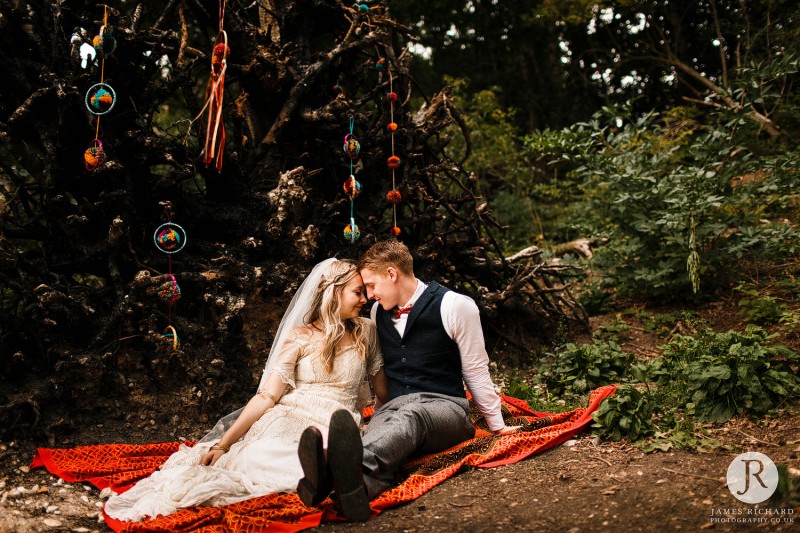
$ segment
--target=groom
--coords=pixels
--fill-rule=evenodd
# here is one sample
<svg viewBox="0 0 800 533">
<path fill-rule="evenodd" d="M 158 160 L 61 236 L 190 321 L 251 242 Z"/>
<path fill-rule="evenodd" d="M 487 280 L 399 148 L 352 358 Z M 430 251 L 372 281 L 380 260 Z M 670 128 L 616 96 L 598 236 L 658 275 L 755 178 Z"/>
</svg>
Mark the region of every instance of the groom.
<svg viewBox="0 0 800 533">
<path fill-rule="evenodd" d="M 333 490 L 343 512 L 349 519 L 363 521 L 370 517 L 369 501 L 393 484 L 400 468 L 412 454 L 439 452 L 474 437 L 475 429 L 469 418 L 469 405 L 464 388 L 465 383 L 489 427 L 494 433 L 505 434 L 517 428 L 505 426 L 501 413 L 501 403 L 490 377 L 488 367 L 489 359 L 485 348 L 478 308 L 472 299 L 433 282 L 426 285 L 414 276 L 412 257 L 407 247 L 397 240 L 386 240 L 374 244 L 360 260 L 358 265 L 369 299 L 375 299 L 370 316 L 376 324 L 384 359 L 384 368 L 388 381 L 388 402 L 377 407 L 362 439 L 355 422 L 347 411 L 337 411 L 332 417 L 329 431 L 327 460 L 322 450 L 321 437 L 315 428 L 308 428 L 301 439 L 299 453 L 305 476 L 298 486 L 298 492 L 305 505 L 317 505 Z"/>
</svg>

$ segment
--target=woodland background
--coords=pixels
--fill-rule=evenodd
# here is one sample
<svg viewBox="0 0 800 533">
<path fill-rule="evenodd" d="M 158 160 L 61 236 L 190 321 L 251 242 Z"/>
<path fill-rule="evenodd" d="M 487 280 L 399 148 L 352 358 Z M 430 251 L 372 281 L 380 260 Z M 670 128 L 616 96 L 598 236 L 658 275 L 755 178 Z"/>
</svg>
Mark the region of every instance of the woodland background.
<svg viewBox="0 0 800 533">
<path fill-rule="evenodd" d="M 104 8 L 92 2 L 0 0 L 0 39 L 3 44 L 0 110 L 0 436 L 55 443 L 88 420 L 149 421 L 166 425 L 178 415 L 205 423 L 245 402 L 258 380 L 273 331 L 299 281 L 315 262 L 334 254 L 354 258 L 395 225 L 385 195 L 392 187 L 386 160 L 392 149 L 387 91 L 396 91 L 394 150 L 401 159 L 397 224 L 416 257 L 418 274 L 471 295 L 482 309 L 487 344 L 505 392 L 524 397 L 541 409 L 579 404 L 588 389 L 607 383 L 628 383 L 599 414 L 597 432 L 610 439 L 628 438 L 652 449 L 709 445 L 700 423 L 723 423 L 735 415 L 771 416 L 795 405 L 800 391 L 796 349 L 800 332 L 798 245 L 799 6 L 792 0 L 553 1 L 413 0 L 348 4 L 331 0 L 231 0 L 224 19 L 230 47 L 223 110 L 228 137 L 222 172 L 201 164 L 205 118 L 192 122 L 203 106 L 218 23 L 218 3 L 206 0 L 124 1 L 109 3 L 109 21 L 118 44 L 102 72 L 119 97 L 114 109 L 102 118 L 100 133 L 109 159 L 95 171 L 86 170 L 82 156 L 95 134 L 96 119 L 85 110 L 84 92 L 99 79 L 99 64 L 80 67 L 79 46 L 99 33 Z M 168 275 L 168 257 L 154 249 L 152 234 L 165 219 L 165 201 L 189 242 L 171 261 L 182 295 L 170 313 L 157 294 Z M 351 206 L 341 186 L 351 172 L 341 146 L 352 116 L 362 148 L 354 172 L 363 187 L 353 206 L 362 237 L 354 244 L 342 237 Z M 656 349 L 625 349 L 620 340 L 631 317 L 665 343 Z M 732 303 L 730 327 L 716 330 L 703 321 L 703 308 L 720 301 Z M 171 323 L 179 334 L 180 348 L 164 347 L 163 331 Z"/>
</svg>

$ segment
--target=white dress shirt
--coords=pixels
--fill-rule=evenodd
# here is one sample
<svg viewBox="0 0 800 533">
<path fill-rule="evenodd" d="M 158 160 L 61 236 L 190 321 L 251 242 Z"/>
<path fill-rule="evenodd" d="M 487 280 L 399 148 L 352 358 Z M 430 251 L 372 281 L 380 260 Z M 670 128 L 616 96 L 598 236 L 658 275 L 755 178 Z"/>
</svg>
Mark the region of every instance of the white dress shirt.
<svg viewBox="0 0 800 533">
<path fill-rule="evenodd" d="M 440 308 L 441 316 L 445 331 L 458 345 L 461 361 L 463 379 L 475 403 L 483 415 L 490 429 L 496 431 L 504 427 L 501 411 L 501 402 L 491 379 L 488 366 L 489 358 L 485 346 L 478 307 L 470 297 L 450 290 L 443 297 Z M 401 337 L 403 337 L 409 314 L 402 314 L 397 320 L 390 314 L 390 319 Z M 417 278 L 417 288 L 409 301 L 403 307 L 416 302 L 428 286 Z M 379 303 L 375 302 L 371 310 L 371 319 L 375 321 Z"/>
</svg>

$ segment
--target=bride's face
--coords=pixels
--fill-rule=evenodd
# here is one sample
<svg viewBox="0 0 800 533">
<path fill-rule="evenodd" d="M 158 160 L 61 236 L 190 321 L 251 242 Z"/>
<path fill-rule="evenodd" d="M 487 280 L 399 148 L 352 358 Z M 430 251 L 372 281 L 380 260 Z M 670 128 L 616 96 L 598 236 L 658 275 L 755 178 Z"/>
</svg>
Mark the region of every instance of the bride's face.
<svg viewBox="0 0 800 533">
<path fill-rule="evenodd" d="M 340 318 L 343 320 L 351 319 L 359 316 L 362 308 L 367 303 L 362 277 L 357 274 L 345 284 L 340 297 Z"/>
</svg>

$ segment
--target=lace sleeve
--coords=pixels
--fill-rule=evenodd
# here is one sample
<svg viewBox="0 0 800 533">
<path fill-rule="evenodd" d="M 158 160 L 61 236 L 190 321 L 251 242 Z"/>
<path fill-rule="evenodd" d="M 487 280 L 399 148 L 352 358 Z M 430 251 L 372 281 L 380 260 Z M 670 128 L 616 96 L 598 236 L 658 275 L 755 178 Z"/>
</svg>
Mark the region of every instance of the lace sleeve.
<svg viewBox="0 0 800 533">
<path fill-rule="evenodd" d="M 272 374 L 277 374 L 283 382 L 287 384 L 292 389 L 296 387 L 295 379 L 296 371 L 296 365 L 303 348 L 306 343 L 304 343 L 301 335 L 297 331 L 292 331 L 287 337 L 271 371 Z M 262 393 L 262 389 L 259 389 L 258 393 Z"/>
<path fill-rule="evenodd" d="M 374 323 L 370 321 L 369 324 L 369 350 L 367 356 L 367 376 L 374 376 L 384 366 L 383 359 L 377 334 L 377 330 Z"/>
</svg>

